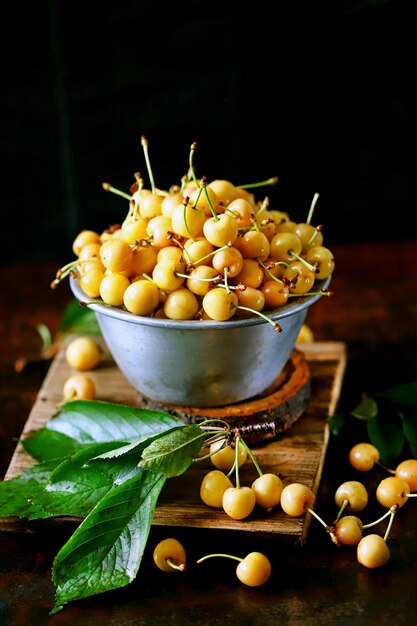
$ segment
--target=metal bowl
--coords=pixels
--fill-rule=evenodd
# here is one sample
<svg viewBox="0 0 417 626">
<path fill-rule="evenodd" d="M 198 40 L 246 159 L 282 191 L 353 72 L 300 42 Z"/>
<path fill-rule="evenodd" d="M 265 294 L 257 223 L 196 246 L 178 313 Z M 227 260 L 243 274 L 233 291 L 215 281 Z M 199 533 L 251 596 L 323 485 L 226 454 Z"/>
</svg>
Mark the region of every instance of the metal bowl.
<svg viewBox="0 0 417 626">
<path fill-rule="evenodd" d="M 130 384 L 143 396 L 164 403 L 186 406 L 205 407 L 222 406 L 249 399 L 261 393 L 271 385 L 280 374 L 291 354 L 308 309 L 321 295 L 303 297 L 302 302 L 298 302 L 296 298 L 274 312 L 268 312 L 268 316 L 280 325 L 282 332 L 276 332 L 269 323 L 258 316 L 233 319 L 225 322 L 192 320 L 184 321 L 138 316 L 121 309 L 96 303 L 87 305 L 95 312 L 104 339 L 115 362 Z M 70 277 L 71 291 L 80 302 L 87 300 L 76 278 Z M 326 287 L 331 282 L 330 278 L 315 283 L 316 291 Z"/>
</svg>

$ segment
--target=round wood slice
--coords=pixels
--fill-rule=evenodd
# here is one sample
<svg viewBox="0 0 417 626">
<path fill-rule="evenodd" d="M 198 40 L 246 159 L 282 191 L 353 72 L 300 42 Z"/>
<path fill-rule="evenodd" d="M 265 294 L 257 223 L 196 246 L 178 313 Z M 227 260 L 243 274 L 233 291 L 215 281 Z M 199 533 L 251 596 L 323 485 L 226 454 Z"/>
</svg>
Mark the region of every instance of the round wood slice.
<svg viewBox="0 0 417 626">
<path fill-rule="evenodd" d="M 183 406 L 162 403 L 139 395 L 139 406 L 146 408 L 164 411 L 181 418 L 187 423 L 199 423 L 207 419 L 221 419 L 227 422 L 231 428 L 239 428 L 246 441 L 252 445 L 268 439 L 275 438 L 292 426 L 300 417 L 304 411 L 310 396 L 310 372 L 305 357 L 301 351 L 294 349 L 285 367 L 274 383 L 261 394 L 249 400 L 224 406 L 207 408 Z"/>
</svg>

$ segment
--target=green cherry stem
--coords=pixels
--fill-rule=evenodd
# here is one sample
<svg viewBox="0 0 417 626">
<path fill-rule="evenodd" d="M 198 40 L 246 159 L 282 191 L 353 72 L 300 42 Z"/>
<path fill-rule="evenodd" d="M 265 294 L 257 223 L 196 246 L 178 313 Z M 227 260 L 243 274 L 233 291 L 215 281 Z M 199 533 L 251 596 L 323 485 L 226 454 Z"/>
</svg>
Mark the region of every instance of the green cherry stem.
<svg viewBox="0 0 417 626">
<path fill-rule="evenodd" d="M 310 207 L 306 222 L 306 224 L 310 224 L 312 219 L 316 204 L 320 194 L 319 193 L 315 193 Z"/>
<path fill-rule="evenodd" d="M 175 272 L 175 275 L 182 278 L 195 280 L 201 282 L 215 282 L 221 280 L 221 276 L 218 276 L 207 278 L 195 276 L 192 276 L 188 274 L 184 274 L 179 272 Z"/>
<path fill-rule="evenodd" d="M 149 177 L 151 185 L 151 190 L 154 195 L 156 191 L 156 188 L 153 175 L 149 157 L 148 143 L 147 139 L 143 134 L 141 137 L 141 146 L 142 144 L 144 154 Z"/>
<path fill-rule="evenodd" d="M 110 183 L 106 182 L 102 182 L 102 186 L 105 192 L 111 192 L 124 198 L 130 201 L 132 198 L 132 196 L 124 192 L 113 187 Z"/>
<path fill-rule="evenodd" d="M 315 273 L 317 272 L 317 268 L 309 263 L 302 257 L 296 253 L 291 249 L 288 252 L 291 256 L 295 258 L 300 262 L 304 264 L 308 269 L 314 273 Z"/>
<path fill-rule="evenodd" d="M 191 173 L 192 178 L 194 183 L 195 183 L 196 187 L 198 187 L 198 182 L 195 175 L 195 171 L 193 162 L 194 154 L 197 148 L 197 143 L 195 140 L 191 145 L 190 149 L 189 158 L 189 174 Z"/>
<path fill-rule="evenodd" d="M 335 524 L 338 522 L 342 515 L 345 509 L 349 502 L 349 500 L 348 499 L 344 499 L 341 505 L 338 513 L 336 517 L 334 522 Z"/>
<path fill-rule="evenodd" d="M 252 451 L 248 445 L 243 439 L 240 440 L 241 445 L 245 448 L 255 467 L 259 476 L 263 476 L 263 472 L 260 467 Z"/>
<path fill-rule="evenodd" d="M 279 178 L 275 176 L 263 181 L 255 183 L 241 185 L 237 185 L 236 188 L 240 189 L 244 189 L 255 188 L 265 186 L 278 184 Z"/>
<path fill-rule="evenodd" d="M 274 276 L 268 267 L 264 264 L 260 258 L 256 259 L 258 263 L 264 270 L 269 277 L 277 282 L 282 282 L 281 280 Z M 277 261 L 279 262 L 274 262 L 274 267 L 278 265 L 284 265 L 287 269 L 290 265 L 282 261 Z"/>
<path fill-rule="evenodd" d="M 237 435 L 235 441 L 235 463 L 234 461 L 235 469 L 235 474 L 236 488 L 240 488 L 239 464 L 239 446 L 241 442 L 241 440 L 240 435 Z"/>
<path fill-rule="evenodd" d="M 387 528 L 385 534 L 383 538 L 385 542 L 388 540 L 389 534 L 390 533 L 394 518 L 398 509 L 395 505 L 394 506 L 390 508 L 389 513 L 390 513 L 390 517 Z"/>
<path fill-rule="evenodd" d="M 187 195 L 183 202 L 183 215 L 184 223 L 186 230 L 189 239 L 194 242 L 196 240 L 195 239 L 192 235 L 189 229 L 187 217 L 187 207 L 189 199 L 189 198 Z M 196 210 L 196 206 L 193 206 L 193 209 Z"/>
<path fill-rule="evenodd" d="M 199 564 L 208 559 L 208 558 L 217 557 L 224 557 L 236 560 L 237 561 L 242 562 L 243 560 L 242 558 L 232 555 L 221 553 L 215 553 L 207 555 L 206 555 L 197 560 L 196 563 Z"/>
<path fill-rule="evenodd" d="M 376 460 L 376 464 L 384 470 L 393 475 L 395 475 L 395 470 L 389 468 L 383 464 L 378 460 L 377 462 Z"/>
<path fill-rule="evenodd" d="M 173 569 L 180 571 L 184 571 L 186 570 L 186 566 L 184 564 L 176 565 L 171 559 L 167 558 L 166 561 L 167 564 Z"/>
<path fill-rule="evenodd" d="M 390 509 L 384 513 L 381 517 L 373 522 L 363 525 L 362 526 L 363 529 L 366 529 L 376 525 L 385 519 L 392 513 L 391 509 Z"/>
<path fill-rule="evenodd" d="M 294 297 L 299 298 L 301 298 L 311 296 L 316 296 L 320 295 L 321 296 L 325 296 L 329 297 L 333 295 L 334 292 L 333 292 L 326 288 L 324 288 L 318 292 L 307 292 L 303 294 L 299 294 L 293 293 L 288 294 L 288 298 Z"/>
<path fill-rule="evenodd" d="M 269 205 L 269 198 L 267 197 L 265 197 L 259 208 L 256 212 L 255 217 L 256 217 L 263 211 L 268 209 Z"/>
<path fill-rule="evenodd" d="M 219 248 L 215 248 L 214 250 L 207 254 L 199 258 L 199 259 L 194 262 L 194 266 L 209 258 L 219 252 L 226 249 L 231 247 L 231 244 L 225 244 Z"/>
<path fill-rule="evenodd" d="M 328 524 L 326 524 L 322 518 L 312 509 L 311 508 L 306 506 L 305 509 L 308 512 L 322 524 L 326 529 L 327 530 L 330 528 Z"/>
<path fill-rule="evenodd" d="M 310 238 L 307 242 L 304 247 L 304 249 L 307 249 L 313 242 L 317 236 L 320 231 L 322 230 L 322 226 L 318 226 Z"/>
<path fill-rule="evenodd" d="M 255 314 L 262 318 L 270 324 L 276 332 L 282 332 L 282 329 L 278 323 L 273 321 L 273 320 L 266 315 L 260 312 L 248 307 L 246 307 L 242 305 L 236 305 L 234 308 L 246 311 L 250 313 Z"/>
<path fill-rule="evenodd" d="M 203 176 L 200 181 L 200 185 L 203 189 L 212 214 L 213 218 L 215 221 L 219 221 L 219 218 L 213 206 L 207 190 L 207 180 L 205 176 Z"/>
</svg>

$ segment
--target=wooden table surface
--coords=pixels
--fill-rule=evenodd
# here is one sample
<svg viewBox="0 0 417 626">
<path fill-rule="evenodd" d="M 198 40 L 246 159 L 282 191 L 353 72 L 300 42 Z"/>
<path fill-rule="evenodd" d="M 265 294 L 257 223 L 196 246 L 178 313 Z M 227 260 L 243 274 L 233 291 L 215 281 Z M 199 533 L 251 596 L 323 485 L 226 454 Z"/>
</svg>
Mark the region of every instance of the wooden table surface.
<svg viewBox="0 0 417 626">
<path fill-rule="evenodd" d="M 265 587 L 253 589 L 241 585 L 234 575 L 235 563 L 212 558 L 197 574 L 192 570 L 179 575 L 165 575 L 154 567 L 149 554 L 145 556 L 137 579 L 128 587 L 68 605 L 60 614 L 49 616 L 54 594 L 50 573 L 54 557 L 69 535 L 69 528 L 58 528 L 47 533 L 0 532 L 0 626 L 87 625 L 134 626 L 168 624 L 215 626 L 232 623 L 243 625 L 315 625 L 396 626 L 417 624 L 416 598 L 417 588 L 417 504 L 412 500 L 398 513 L 390 535 L 391 560 L 380 570 L 367 570 L 358 564 L 354 549 L 334 546 L 320 524 L 312 523 L 306 545 L 282 544 L 270 537 L 244 539 L 234 533 L 178 528 L 175 535 L 187 545 L 190 561 L 204 549 L 240 554 L 255 549 L 272 555 L 275 570 Z M 307 321 L 318 340 L 347 342 L 348 360 L 338 411 L 349 411 L 359 402 L 363 391 L 371 393 L 416 379 L 416 242 L 386 242 L 334 245 L 336 268 L 332 282 L 333 298 L 324 298 L 309 310 Z M 37 356 L 40 345 L 36 324 L 45 323 L 55 334 L 62 313 L 72 296 L 66 284 L 51 292 L 49 283 L 64 259 L 25 266 L 5 266 L 0 269 L 3 293 L 0 303 L 0 474 L 4 477 L 19 436 L 47 371 L 47 364 L 18 373 L 13 369 L 16 358 Z M 359 423 L 342 438 L 331 436 L 315 510 L 325 518 L 334 512 L 334 492 L 341 482 L 357 477 L 347 463 L 347 453 L 352 444 L 363 437 L 363 424 Z M 379 469 L 362 479 L 372 490 L 385 474 Z M 150 538 L 152 545 L 166 536 L 166 528 L 153 527 Z"/>
</svg>

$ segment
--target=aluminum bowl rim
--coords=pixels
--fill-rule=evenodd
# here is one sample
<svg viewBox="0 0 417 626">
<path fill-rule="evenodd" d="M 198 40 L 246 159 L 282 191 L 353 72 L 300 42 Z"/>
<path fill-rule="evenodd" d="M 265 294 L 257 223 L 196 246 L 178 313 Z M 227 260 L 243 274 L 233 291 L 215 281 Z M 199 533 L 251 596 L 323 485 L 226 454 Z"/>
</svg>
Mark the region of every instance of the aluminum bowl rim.
<svg viewBox="0 0 417 626">
<path fill-rule="evenodd" d="M 265 319 L 255 314 L 249 317 L 232 319 L 227 321 L 205 320 L 175 320 L 136 315 L 120 308 L 96 302 L 89 303 L 86 295 L 81 289 L 77 278 L 70 276 L 69 281 L 71 290 L 79 303 L 84 302 L 87 307 L 96 313 L 128 323 L 155 327 L 194 330 L 203 329 L 225 329 L 240 328 L 268 323 Z M 319 292 L 316 296 L 301 295 L 303 302 L 298 302 L 297 298 L 277 309 L 265 313 L 273 322 L 281 320 L 304 310 L 324 296 Z M 327 289 L 331 281 L 331 275 L 325 279 L 315 281 L 315 291 Z"/>
</svg>

